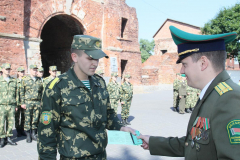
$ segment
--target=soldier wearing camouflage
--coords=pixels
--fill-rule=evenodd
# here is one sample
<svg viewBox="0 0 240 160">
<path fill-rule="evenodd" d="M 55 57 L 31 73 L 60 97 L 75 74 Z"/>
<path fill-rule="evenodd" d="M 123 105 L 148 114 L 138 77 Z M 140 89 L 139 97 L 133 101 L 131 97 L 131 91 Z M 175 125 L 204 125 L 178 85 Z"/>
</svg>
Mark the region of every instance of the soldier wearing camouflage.
<svg viewBox="0 0 240 160">
<path fill-rule="evenodd" d="M 34 140 L 37 140 L 36 131 L 38 126 L 39 118 L 39 114 L 41 98 L 42 97 L 43 85 L 41 80 L 38 76 L 37 78 L 37 66 L 35 65 L 30 65 L 30 75 L 28 76 L 24 76 L 22 80 L 21 88 L 20 93 L 21 102 L 21 106 L 26 109 L 25 112 L 25 119 L 24 130 L 26 131 L 27 135 L 27 140 L 26 138 L 27 143 L 31 143 L 33 139 Z"/>
<path fill-rule="evenodd" d="M 182 76 L 181 80 L 182 79 L 180 82 L 179 93 L 179 100 L 180 98 L 179 103 L 179 112 L 180 114 L 184 114 L 185 112 L 186 99 L 187 91 L 187 82 L 185 76 L 186 75 L 180 75 Z"/>
<path fill-rule="evenodd" d="M 99 59 L 107 56 L 101 49 L 101 40 L 97 38 L 85 35 L 75 35 L 73 39 L 71 56 L 73 60 L 74 64 L 69 70 L 56 78 L 46 86 L 43 96 L 42 103 L 42 108 L 38 132 L 38 146 L 39 159 L 56 159 L 57 147 L 60 154 L 60 159 L 62 160 L 83 159 L 106 160 L 106 156 L 107 134 L 106 129 L 115 130 L 130 131 L 134 134 L 134 130 L 127 127 L 122 127 L 122 126 L 114 111 L 110 106 L 109 97 L 104 79 L 98 75 L 94 74 L 97 67 Z"/>
<path fill-rule="evenodd" d="M 120 98 L 120 87 L 116 80 L 117 80 L 118 74 L 116 73 L 112 73 L 111 76 L 111 78 L 107 86 L 108 92 L 110 96 L 111 109 L 112 107 L 117 115 L 117 111 Z"/>
<path fill-rule="evenodd" d="M 45 88 L 48 83 L 53 80 L 56 76 L 57 70 L 57 66 L 50 66 L 49 69 L 50 76 L 49 76 L 45 78 L 44 79 L 43 87 Z"/>
<path fill-rule="evenodd" d="M 177 108 L 179 104 L 179 90 L 180 84 L 179 86 L 180 82 L 179 78 L 180 74 L 178 72 L 176 75 L 176 78 L 173 83 L 173 111 L 177 111 Z"/>
<path fill-rule="evenodd" d="M 11 141 L 10 137 L 13 136 L 12 130 L 14 123 L 14 119 L 15 111 L 17 108 L 17 103 L 19 96 L 18 98 L 17 82 L 15 78 L 10 77 L 11 66 L 9 63 L 5 63 L 1 65 L 3 66 L 2 67 L 3 74 L 0 78 L 0 116 L 1 114 L 0 119 L 0 148 L 5 147 L 3 146 L 7 143 L 13 145 L 17 145 L 16 143 Z M 6 124 L 6 131 L 5 128 L 5 122 Z"/>
<path fill-rule="evenodd" d="M 18 98 L 17 107 L 18 108 L 15 114 L 15 126 L 17 133 L 17 137 L 26 136 L 25 132 L 24 131 L 25 114 L 25 109 L 21 107 L 21 103 L 20 98 Z M 19 67 L 17 70 L 17 79 L 16 79 L 17 81 L 18 97 L 20 97 L 21 82 L 23 75 L 24 77 L 25 71 L 24 67 Z"/>
<path fill-rule="evenodd" d="M 120 91 L 121 95 L 120 99 L 122 106 L 121 117 L 124 125 L 130 125 L 130 122 L 128 122 L 129 112 L 133 96 L 133 86 L 129 81 L 131 77 L 130 75 L 126 74 L 124 77 L 124 82 L 121 86 Z"/>
</svg>

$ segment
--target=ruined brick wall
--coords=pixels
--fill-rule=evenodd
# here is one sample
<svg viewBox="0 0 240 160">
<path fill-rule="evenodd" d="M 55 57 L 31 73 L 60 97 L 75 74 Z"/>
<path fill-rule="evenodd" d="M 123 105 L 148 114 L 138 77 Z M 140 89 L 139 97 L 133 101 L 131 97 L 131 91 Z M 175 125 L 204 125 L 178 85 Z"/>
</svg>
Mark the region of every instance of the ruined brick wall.
<svg viewBox="0 0 240 160">
<path fill-rule="evenodd" d="M 48 59 L 48 65 L 53 64 L 59 65 L 63 72 L 69 67 L 61 67 L 64 66 L 69 66 L 70 60 L 66 60 L 63 64 L 63 59 L 67 59 L 67 55 L 70 51 L 70 39 L 76 34 L 85 34 L 101 38 L 103 50 L 111 57 L 116 57 L 118 62 L 118 71 L 119 75 L 126 72 L 130 73 L 134 77 L 131 81 L 135 84 L 141 84 L 141 58 L 138 40 L 138 21 L 135 8 L 130 7 L 126 5 L 125 0 L 48 0 L 34 0 L 28 1 L 20 0 L 16 1 L 2 0 L 0 3 L 0 37 L 1 57 L 0 64 L 8 61 L 13 64 L 14 69 L 20 66 L 28 67 L 32 64 L 42 65 L 43 56 L 47 56 L 44 65 Z M 46 39 L 43 43 L 42 35 L 43 30 L 47 23 L 53 20 L 54 17 L 69 29 L 68 33 L 63 35 L 67 40 L 61 46 L 61 39 L 56 37 L 51 41 L 47 43 L 51 44 L 56 39 L 58 39 L 58 44 L 47 47 Z M 111 73 L 111 66 L 110 59 L 101 59 L 99 65 L 99 69 L 103 69 L 105 73 L 105 76 L 109 77 Z M 127 20 L 123 36 L 121 38 L 121 26 L 123 18 Z M 121 70 L 121 59 L 128 60 L 126 68 L 123 73 Z M 63 26 L 61 25 L 54 28 L 60 32 L 67 30 L 59 27 Z M 49 33 L 45 34 L 51 36 L 51 32 L 49 29 Z M 13 60 L 17 58 L 21 59 L 17 61 Z M 57 57 L 55 61 L 53 57 Z"/>
</svg>

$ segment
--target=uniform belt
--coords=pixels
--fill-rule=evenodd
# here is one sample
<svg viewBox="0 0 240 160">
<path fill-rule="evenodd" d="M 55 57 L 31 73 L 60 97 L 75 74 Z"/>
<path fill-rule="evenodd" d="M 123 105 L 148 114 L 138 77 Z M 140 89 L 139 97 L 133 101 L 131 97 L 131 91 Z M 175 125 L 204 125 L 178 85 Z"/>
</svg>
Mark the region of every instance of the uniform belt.
<svg viewBox="0 0 240 160">
<path fill-rule="evenodd" d="M 74 158 L 69 158 L 62 155 L 60 155 L 60 160 L 89 160 L 87 159 L 92 160 L 99 160 L 106 159 L 106 152 L 102 152 L 102 153 L 94 155 L 88 156 L 88 157 Z"/>
</svg>

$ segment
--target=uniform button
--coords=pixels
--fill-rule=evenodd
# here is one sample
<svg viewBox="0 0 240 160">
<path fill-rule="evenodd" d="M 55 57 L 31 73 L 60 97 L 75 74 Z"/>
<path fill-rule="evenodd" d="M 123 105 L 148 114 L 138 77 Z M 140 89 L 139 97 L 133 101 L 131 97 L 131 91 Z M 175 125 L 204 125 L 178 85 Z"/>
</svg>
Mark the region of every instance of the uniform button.
<svg viewBox="0 0 240 160">
<path fill-rule="evenodd" d="M 185 142 L 185 146 L 188 146 L 188 142 Z"/>
</svg>

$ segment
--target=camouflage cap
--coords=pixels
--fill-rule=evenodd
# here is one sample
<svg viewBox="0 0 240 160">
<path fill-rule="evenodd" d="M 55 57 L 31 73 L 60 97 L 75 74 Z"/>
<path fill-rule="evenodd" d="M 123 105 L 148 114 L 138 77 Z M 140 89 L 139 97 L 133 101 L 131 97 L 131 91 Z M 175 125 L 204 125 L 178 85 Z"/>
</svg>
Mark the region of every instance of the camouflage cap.
<svg viewBox="0 0 240 160">
<path fill-rule="evenodd" d="M 44 68 L 43 67 L 39 67 L 38 70 L 39 72 L 43 72 L 44 70 Z"/>
<path fill-rule="evenodd" d="M 103 70 L 99 70 L 95 72 L 98 74 L 103 74 L 104 73 Z"/>
<path fill-rule="evenodd" d="M 3 63 L 1 67 L 5 69 L 11 69 L 11 64 L 7 63 Z"/>
<path fill-rule="evenodd" d="M 30 65 L 30 69 L 38 69 L 37 65 Z"/>
<path fill-rule="evenodd" d="M 116 72 L 112 72 L 114 73 L 111 73 L 112 78 L 114 75 L 114 77 L 118 76 L 118 73 Z"/>
<path fill-rule="evenodd" d="M 126 78 L 130 78 L 131 76 L 128 74 L 127 73 L 124 77 Z"/>
<path fill-rule="evenodd" d="M 57 66 L 51 66 L 50 65 L 49 70 L 53 71 L 57 71 Z"/>
<path fill-rule="evenodd" d="M 17 68 L 17 70 L 18 72 L 25 71 L 25 68 L 24 67 L 21 67 Z"/>
<path fill-rule="evenodd" d="M 73 39 L 73 41 L 71 47 L 72 49 L 83 50 L 89 56 L 94 59 L 99 59 L 104 57 L 108 58 L 108 56 L 101 50 L 102 48 L 101 43 L 102 45 L 101 39 L 94 37 L 86 35 L 75 35 Z"/>
</svg>

